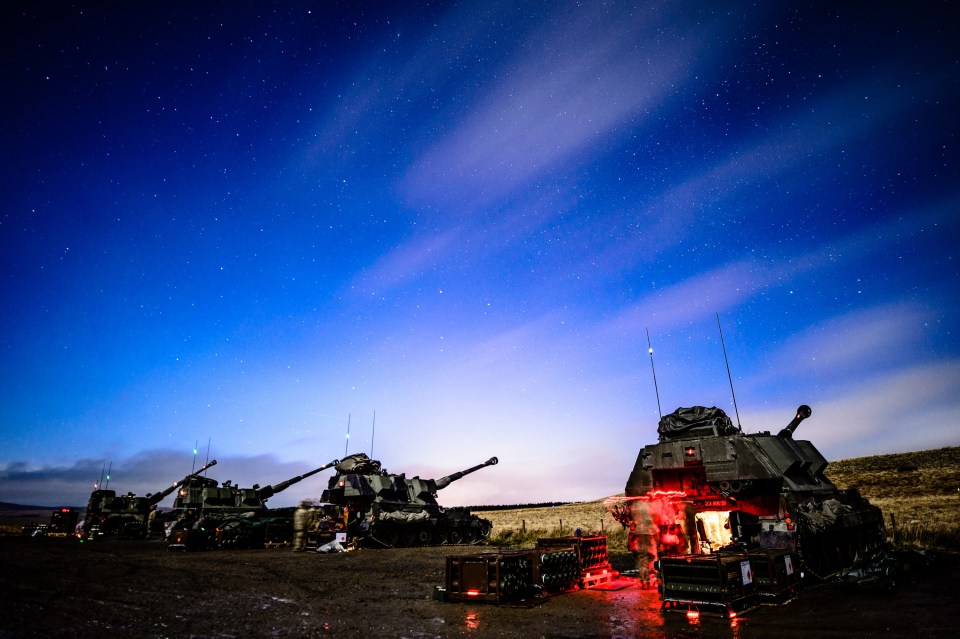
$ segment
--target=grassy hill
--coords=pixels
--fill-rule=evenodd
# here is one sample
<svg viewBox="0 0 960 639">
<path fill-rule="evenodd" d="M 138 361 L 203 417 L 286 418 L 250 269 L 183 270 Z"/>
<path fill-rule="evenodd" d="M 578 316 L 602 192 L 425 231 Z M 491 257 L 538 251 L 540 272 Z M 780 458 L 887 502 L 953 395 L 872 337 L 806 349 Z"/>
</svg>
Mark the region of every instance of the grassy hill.
<svg viewBox="0 0 960 639">
<path fill-rule="evenodd" d="M 899 545 L 952 550 L 960 550 L 960 446 L 926 451 L 855 458 L 830 462 L 825 474 L 840 488 L 856 488 L 874 504 L 882 508 L 887 524 L 888 536 Z M 614 521 L 603 504 L 603 498 L 595 501 L 540 508 L 523 508 L 476 512 L 494 523 L 494 543 L 506 545 L 522 545 L 534 542 L 537 537 L 571 535 L 578 527 L 584 532 L 600 532 L 609 536 L 610 548 L 625 548 L 626 536 L 620 525 Z M 630 469 L 624 469 L 625 484 Z"/>
</svg>

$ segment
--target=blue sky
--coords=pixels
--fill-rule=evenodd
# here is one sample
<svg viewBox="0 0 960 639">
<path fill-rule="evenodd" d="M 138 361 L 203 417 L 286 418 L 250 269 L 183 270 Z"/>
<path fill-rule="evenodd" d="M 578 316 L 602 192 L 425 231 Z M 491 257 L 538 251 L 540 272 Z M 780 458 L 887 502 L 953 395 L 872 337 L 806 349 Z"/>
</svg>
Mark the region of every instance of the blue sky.
<svg viewBox="0 0 960 639">
<path fill-rule="evenodd" d="M 450 505 L 596 499 L 621 491 L 641 446 L 655 441 L 658 411 L 646 340 L 650 333 L 663 413 L 694 404 L 734 409 L 717 324 L 719 314 L 744 431 L 779 430 L 805 402 L 814 414 L 798 431 L 831 459 L 960 445 L 960 340 L 958 336 L 960 205 L 956 113 L 960 112 L 960 15 L 951 2 L 877 9 L 870 3 L 512 2 L 15 3 L 3 7 L 3 163 L 0 220 L 0 375 L 0 502 L 82 505 L 105 465 L 113 465 L 110 488 L 142 494 L 166 487 L 208 456 L 220 462 L 210 476 L 244 485 L 276 483 L 350 452 L 371 452 L 391 471 L 438 477 L 498 455 L 501 462 L 447 488 L 440 501 Z M 274 507 L 321 494 L 330 470 L 273 497 Z"/>
</svg>

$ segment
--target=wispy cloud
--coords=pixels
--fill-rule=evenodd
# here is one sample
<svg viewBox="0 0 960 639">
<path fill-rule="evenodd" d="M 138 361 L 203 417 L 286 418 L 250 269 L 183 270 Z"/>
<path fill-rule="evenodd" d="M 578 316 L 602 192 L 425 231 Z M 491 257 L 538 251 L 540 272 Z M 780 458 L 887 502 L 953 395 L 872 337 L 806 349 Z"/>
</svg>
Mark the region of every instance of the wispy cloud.
<svg viewBox="0 0 960 639">
<path fill-rule="evenodd" d="M 915 451 L 938 447 L 960 445 L 960 434 L 954 426 L 960 422 L 960 361 L 954 359 L 898 369 L 877 377 L 861 379 L 856 386 L 836 390 L 811 403 L 815 414 L 797 430 L 797 438 L 810 439 L 829 460 L 886 453 Z M 750 422 L 758 425 L 756 429 L 776 430 L 789 420 L 790 408 L 750 414 Z"/>
<path fill-rule="evenodd" d="M 28 466 L 22 463 L 11 463 L 0 469 L 0 501 L 31 505 L 54 506 L 63 505 L 84 506 L 102 474 L 103 464 L 101 460 L 83 459 L 69 466 Z M 189 459 L 179 452 L 164 450 L 148 450 L 129 457 L 119 457 L 111 462 L 113 473 L 108 483 L 105 477 L 102 486 L 123 494 L 130 492 L 142 496 L 164 490 L 194 470 Z M 207 476 L 223 481 L 230 478 L 236 485 L 244 487 L 272 485 L 298 476 L 330 460 L 317 461 L 315 467 L 303 462 L 284 462 L 271 455 L 221 456 L 218 464 L 207 471 Z M 331 471 L 324 471 L 291 486 L 271 499 L 269 505 L 275 507 L 294 503 L 304 496 L 319 496 Z M 160 504 L 168 507 L 174 498 L 169 495 Z M 201 468 L 203 463 L 198 461 L 195 468 Z"/>
<path fill-rule="evenodd" d="M 627 308 L 606 327 L 610 330 L 654 324 L 667 328 L 694 322 L 735 307 L 771 286 L 790 286 L 795 284 L 797 277 L 823 269 L 843 268 L 863 258 L 886 250 L 895 245 L 907 243 L 918 234 L 934 232 L 947 232 L 958 225 L 958 221 L 949 217 L 949 211 L 955 210 L 956 197 L 935 205 L 895 216 L 804 253 L 781 256 L 778 261 L 762 260 L 741 260 L 721 265 L 650 293 L 640 302 Z"/>
<path fill-rule="evenodd" d="M 916 303 L 893 303 L 870 308 L 866 308 L 832 318 L 809 328 L 786 340 L 777 353 L 764 364 L 763 369 L 773 376 L 788 370 L 791 376 L 815 373 L 820 377 L 846 376 L 854 370 L 862 374 L 868 370 L 876 370 L 878 366 L 914 361 L 917 356 L 912 350 L 925 335 L 925 325 L 936 316 L 933 311 Z"/>
<path fill-rule="evenodd" d="M 359 273 L 347 286 L 353 295 L 370 295 L 381 294 L 418 277 L 447 261 L 462 235 L 459 229 L 453 228 L 445 232 L 415 237 L 379 258 L 374 264 Z"/>
<path fill-rule="evenodd" d="M 504 197 L 589 148 L 594 149 L 628 122 L 635 121 L 657 107 L 689 71 L 697 52 L 697 39 L 664 38 L 660 21 L 664 15 L 652 9 L 638 9 L 635 16 L 612 28 L 600 15 L 587 12 L 555 22 L 548 20 L 542 28 L 530 34 L 517 60 L 508 61 L 500 80 L 458 128 L 428 149 L 410 168 L 403 184 L 407 204 L 453 206 L 458 210 L 471 210 Z"/>
</svg>

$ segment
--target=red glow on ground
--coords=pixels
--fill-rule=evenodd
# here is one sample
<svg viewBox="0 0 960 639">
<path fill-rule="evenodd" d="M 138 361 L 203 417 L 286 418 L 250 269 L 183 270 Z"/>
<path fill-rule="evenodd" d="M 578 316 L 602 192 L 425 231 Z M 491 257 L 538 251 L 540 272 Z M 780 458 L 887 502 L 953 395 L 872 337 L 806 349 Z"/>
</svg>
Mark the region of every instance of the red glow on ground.
<svg viewBox="0 0 960 639">
<path fill-rule="evenodd" d="M 469 630 L 477 630 L 480 625 L 479 616 L 477 612 L 471 610 L 467 612 L 465 619 L 465 627 Z"/>
</svg>

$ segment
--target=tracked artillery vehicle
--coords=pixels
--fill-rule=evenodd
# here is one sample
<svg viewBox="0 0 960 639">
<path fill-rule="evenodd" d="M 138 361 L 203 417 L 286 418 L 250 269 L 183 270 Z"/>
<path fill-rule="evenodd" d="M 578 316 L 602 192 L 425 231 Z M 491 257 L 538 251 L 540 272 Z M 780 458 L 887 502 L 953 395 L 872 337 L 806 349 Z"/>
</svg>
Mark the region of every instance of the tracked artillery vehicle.
<svg viewBox="0 0 960 639">
<path fill-rule="evenodd" d="M 189 482 L 202 479 L 199 475 L 217 464 L 217 460 L 212 460 L 201 469 L 187 476 L 168 487 L 156 493 L 149 493 L 145 496 L 137 496 L 132 493 L 117 495 L 115 491 L 107 489 L 99 489 L 92 492 L 88 501 L 82 527 L 83 537 L 93 537 L 104 535 L 112 535 L 129 539 L 142 539 L 148 536 L 151 514 L 162 501 L 181 486 Z"/>
<path fill-rule="evenodd" d="M 743 433 L 719 408 L 681 408 L 659 420 L 659 442 L 642 448 L 625 488 L 627 505 L 620 512 L 639 533 L 647 533 L 652 523 L 654 537 L 667 526 L 682 526 L 688 547 L 679 550 L 695 554 L 715 553 L 730 549 L 781 549 L 795 553 L 807 575 L 820 579 L 849 567 L 885 544 L 885 531 L 882 512 L 854 489 L 839 490 L 824 474 L 828 463 L 810 441 L 795 439 L 793 434 L 801 422 L 813 413 L 809 406 L 802 405 L 787 426 L 778 432 Z"/>
<path fill-rule="evenodd" d="M 217 547 L 230 548 L 245 548 L 262 547 L 269 542 L 280 544 L 289 543 L 293 536 L 293 520 L 294 508 L 269 509 L 266 502 L 269 498 L 297 483 L 337 464 L 340 460 L 334 460 L 317 468 L 279 483 L 262 487 L 256 484 L 250 488 L 237 487 L 229 480 L 221 484 L 212 478 L 195 476 L 181 487 L 175 499 L 173 509 L 176 519 L 168 526 L 167 539 L 170 550 L 193 550 Z"/>
<path fill-rule="evenodd" d="M 382 468 L 380 462 L 360 453 L 345 457 L 336 467 L 337 474 L 330 479 L 328 487 L 322 495 L 322 501 L 334 506 L 340 519 L 345 520 L 348 535 L 364 546 L 379 547 L 474 544 L 487 538 L 492 528 L 490 521 L 473 515 L 467 508 L 442 508 L 437 501 L 437 493 L 459 479 L 478 470 L 498 463 L 497 457 L 493 457 L 483 463 L 438 479 L 407 478 L 404 474 L 391 474 Z"/>
</svg>

